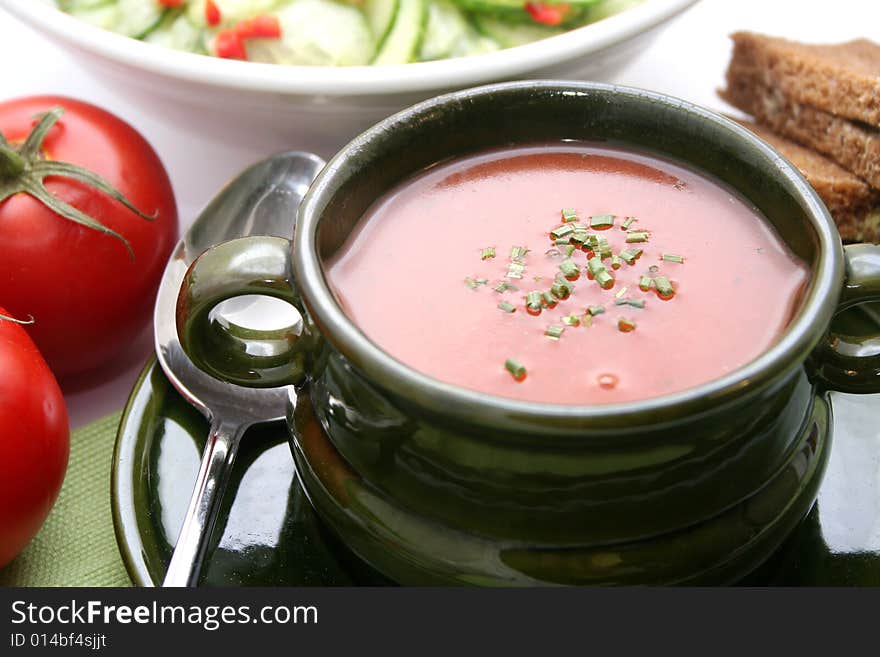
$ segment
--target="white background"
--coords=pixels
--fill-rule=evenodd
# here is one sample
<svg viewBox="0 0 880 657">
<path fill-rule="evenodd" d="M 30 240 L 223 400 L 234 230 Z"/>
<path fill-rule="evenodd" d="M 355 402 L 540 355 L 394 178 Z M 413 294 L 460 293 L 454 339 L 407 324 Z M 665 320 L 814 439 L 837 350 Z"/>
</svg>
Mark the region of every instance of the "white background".
<svg viewBox="0 0 880 657">
<path fill-rule="evenodd" d="M 226 180 L 250 163 L 278 151 L 299 146 L 274 142 L 269 135 L 254 134 L 251 141 L 238 139 L 230 143 L 210 141 L 188 129 L 211 118 L 203 112 L 192 111 L 191 124 L 178 121 L 171 125 L 163 121 L 161 116 L 114 89 L 109 82 L 86 73 L 69 54 L 0 11 L 0 68 L 3 84 L 0 99 L 35 93 L 65 94 L 94 102 L 119 115 L 139 129 L 155 147 L 173 179 L 183 229 Z M 610 81 L 661 91 L 715 108 L 725 108 L 714 93 L 721 84 L 730 49 L 727 34 L 738 29 L 749 29 L 805 41 L 830 42 L 863 36 L 880 42 L 880 4 L 874 0 L 704 0 L 669 26 L 629 67 Z M 112 372 L 65 389 L 73 428 L 122 407 L 138 372 L 148 356 L 151 343 L 145 341 L 133 347 Z"/>
</svg>

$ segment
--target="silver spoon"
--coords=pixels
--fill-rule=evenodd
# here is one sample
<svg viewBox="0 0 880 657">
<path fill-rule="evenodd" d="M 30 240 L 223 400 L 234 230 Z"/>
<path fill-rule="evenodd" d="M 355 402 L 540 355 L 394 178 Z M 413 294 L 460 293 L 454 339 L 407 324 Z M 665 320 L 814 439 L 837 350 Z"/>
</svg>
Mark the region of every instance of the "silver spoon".
<svg viewBox="0 0 880 657">
<path fill-rule="evenodd" d="M 289 238 L 293 231 L 297 209 L 309 186 L 325 163 L 317 155 L 301 152 L 286 152 L 253 165 L 228 184 L 199 215 L 170 257 L 159 288 L 154 313 L 155 344 L 158 360 L 168 379 L 186 400 L 206 416 L 211 424 L 194 490 L 162 586 L 193 586 L 197 584 L 223 492 L 226 486 L 241 437 L 251 425 L 284 419 L 288 396 L 287 388 L 247 388 L 223 382 L 198 369 L 181 348 L 176 327 L 176 304 L 181 283 L 189 266 L 196 257 L 211 246 L 236 238 L 251 235 L 268 235 Z M 289 326 L 300 319 L 290 307 L 274 299 L 255 297 L 227 301 L 227 319 L 231 322 L 258 306 L 257 322 L 274 321 L 274 327 Z"/>
</svg>

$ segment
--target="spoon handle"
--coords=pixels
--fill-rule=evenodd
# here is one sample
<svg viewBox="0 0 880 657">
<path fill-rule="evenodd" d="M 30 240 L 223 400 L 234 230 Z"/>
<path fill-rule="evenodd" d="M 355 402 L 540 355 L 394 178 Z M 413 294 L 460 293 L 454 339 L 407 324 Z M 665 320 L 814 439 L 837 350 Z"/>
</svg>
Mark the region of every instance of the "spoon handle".
<svg viewBox="0 0 880 657">
<path fill-rule="evenodd" d="M 203 560 L 212 534 L 220 502 L 229 477 L 237 450 L 246 425 L 214 417 L 204 450 L 198 475 L 186 515 L 162 585 L 166 587 L 185 587 L 197 585 Z"/>
</svg>

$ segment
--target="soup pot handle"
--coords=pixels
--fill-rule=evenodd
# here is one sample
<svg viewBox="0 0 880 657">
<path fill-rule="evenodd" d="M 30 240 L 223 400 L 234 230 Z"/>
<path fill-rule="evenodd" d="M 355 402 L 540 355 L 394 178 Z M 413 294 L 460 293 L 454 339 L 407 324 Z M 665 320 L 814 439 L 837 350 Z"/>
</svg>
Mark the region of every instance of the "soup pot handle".
<svg viewBox="0 0 880 657">
<path fill-rule="evenodd" d="M 828 388 L 844 392 L 863 393 L 880 393 L 880 327 L 875 333 L 864 335 L 847 335 L 833 329 L 827 335 L 817 354 L 819 375 Z M 845 246 L 845 283 L 838 309 L 839 313 L 860 304 L 880 301 L 880 244 L 854 244 Z"/>
<path fill-rule="evenodd" d="M 279 237 L 253 236 L 232 240 L 208 249 L 191 264 L 183 280 L 177 302 L 177 330 L 183 349 L 198 367 L 218 379 L 242 386 L 262 388 L 298 384 L 304 379 L 310 355 L 314 350 L 317 332 L 303 307 L 299 293 L 291 272 L 290 241 Z M 224 301 L 245 295 L 271 296 L 285 301 L 298 311 L 300 320 L 282 327 L 260 330 L 224 325 L 215 315 L 215 308 Z"/>
</svg>

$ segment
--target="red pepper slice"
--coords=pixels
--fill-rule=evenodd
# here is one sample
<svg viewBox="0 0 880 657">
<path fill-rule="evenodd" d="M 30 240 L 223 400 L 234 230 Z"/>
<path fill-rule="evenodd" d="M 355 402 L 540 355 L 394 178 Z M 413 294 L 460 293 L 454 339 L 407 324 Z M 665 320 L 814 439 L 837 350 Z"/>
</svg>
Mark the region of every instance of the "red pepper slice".
<svg viewBox="0 0 880 657">
<path fill-rule="evenodd" d="M 281 27 L 277 17 L 270 15 L 260 15 L 250 19 L 242 20 L 236 27 L 237 31 L 242 38 L 280 38 L 282 33 Z"/>
<path fill-rule="evenodd" d="M 239 34 L 234 28 L 228 30 L 224 30 L 218 33 L 215 42 L 215 48 L 216 56 L 220 58 L 246 60 L 247 56 L 243 40 Z"/>
<path fill-rule="evenodd" d="M 221 12 L 214 0 L 207 0 L 206 2 L 204 11 L 206 23 L 211 26 L 216 26 L 220 24 L 222 17 Z"/>
<path fill-rule="evenodd" d="M 570 12 L 571 8 L 569 4 L 548 4 L 540 2 L 526 2 L 525 9 L 530 15 L 533 21 L 541 24 L 553 26 L 560 25 Z"/>
<path fill-rule="evenodd" d="M 221 31 L 217 36 L 215 43 L 216 55 L 221 58 L 246 60 L 247 56 L 244 41 L 250 38 L 280 38 L 282 34 L 282 29 L 277 17 L 270 15 L 261 15 L 253 18 L 240 21 L 234 28 Z"/>
<path fill-rule="evenodd" d="M 169 8 L 176 8 L 180 7 L 184 5 L 186 0 L 158 0 L 158 5 Z"/>
</svg>

